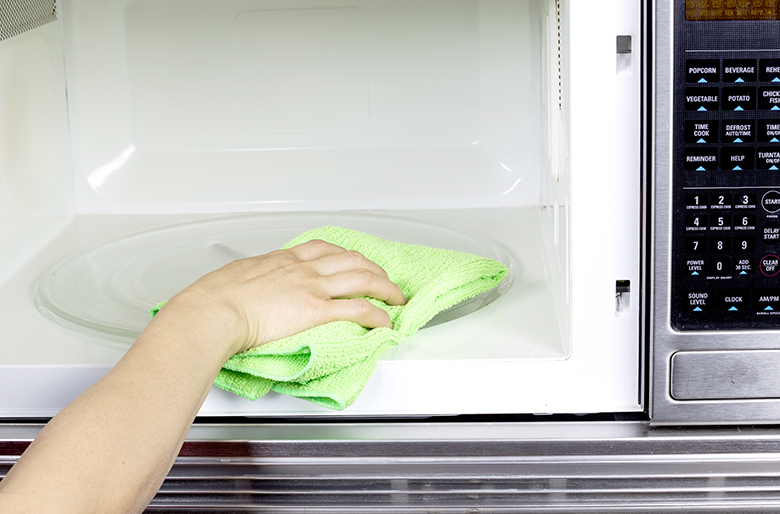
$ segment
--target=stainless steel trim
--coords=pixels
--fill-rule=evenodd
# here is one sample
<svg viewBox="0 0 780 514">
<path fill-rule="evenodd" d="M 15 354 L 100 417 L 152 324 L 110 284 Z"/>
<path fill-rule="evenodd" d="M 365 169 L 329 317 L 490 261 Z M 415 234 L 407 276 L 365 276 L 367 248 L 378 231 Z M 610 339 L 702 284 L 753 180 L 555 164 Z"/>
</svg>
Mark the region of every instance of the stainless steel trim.
<svg viewBox="0 0 780 514">
<path fill-rule="evenodd" d="M 655 428 L 644 422 L 585 422 L 515 423 L 277 424 L 194 425 L 180 456 L 148 511 L 153 512 L 361 512 L 680 512 L 766 512 L 780 509 L 780 431 L 772 428 Z M 0 426 L 0 458 L 0 477 L 17 457 L 6 449 L 35 433 L 40 426 Z"/>
<path fill-rule="evenodd" d="M 740 350 L 738 351 L 686 351 L 674 353 L 671 360 L 671 395 L 675 400 L 742 399 L 780 398 L 780 350 Z"/>
<path fill-rule="evenodd" d="M 736 424 L 748 422 L 761 423 L 780 423 L 780 399 L 677 401 L 671 396 L 671 356 L 680 351 L 741 350 L 758 350 L 778 348 L 780 339 L 779 331 L 717 331 L 679 332 L 672 329 L 670 315 L 672 247 L 671 236 L 672 153 L 674 36 L 674 2 L 669 0 L 656 0 L 654 8 L 655 17 L 652 23 L 654 84 L 652 99 L 653 184 L 652 265 L 653 280 L 651 294 L 652 343 L 650 351 L 651 373 L 650 417 L 654 424 Z"/>
</svg>

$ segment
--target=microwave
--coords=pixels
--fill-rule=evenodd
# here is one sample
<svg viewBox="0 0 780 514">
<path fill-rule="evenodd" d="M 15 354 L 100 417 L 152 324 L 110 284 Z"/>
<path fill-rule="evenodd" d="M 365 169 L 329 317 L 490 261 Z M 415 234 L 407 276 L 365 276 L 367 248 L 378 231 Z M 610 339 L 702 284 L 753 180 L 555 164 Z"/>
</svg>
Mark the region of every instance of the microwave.
<svg viewBox="0 0 780 514">
<path fill-rule="evenodd" d="M 412 337 L 385 353 L 355 404 L 340 412 L 273 392 L 253 402 L 214 387 L 204 404 L 151 511 L 447 512 L 632 511 L 751 511 L 778 506 L 777 468 L 780 461 L 780 338 L 778 332 L 780 257 L 780 4 L 772 0 L 607 0 L 599 3 L 559 0 L 30 0 L 0 7 L 0 477 L 47 420 L 112 368 L 148 321 L 148 310 L 210 270 L 244 256 L 275 250 L 309 229 L 334 224 L 397 241 L 465 251 L 502 261 L 510 272 L 497 289 L 441 313 Z"/>
<path fill-rule="evenodd" d="M 404 343 L 386 353 L 355 404 L 340 413 L 274 392 L 253 402 L 215 388 L 200 410 L 202 420 L 394 421 L 416 419 L 634 419 L 658 426 L 780 423 L 780 344 L 778 334 L 780 255 L 780 50 L 775 50 L 780 23 L 775 3 L 744 2 L 737 6 L 694 0 L 672 2 L 529 0 L 32 0 L 3 12 L 0 31 L 0 418 L 14 421 L 49 418 L 111 368 L 143 328 L 150 308 L 206 273 L 236 258 L 274 250 L 308 229 L 336 224 L 399 241 L 467 251 L 502 261 L 510 270 L 505 282 L 490 294 L 443 313 Z"/>
</svg>

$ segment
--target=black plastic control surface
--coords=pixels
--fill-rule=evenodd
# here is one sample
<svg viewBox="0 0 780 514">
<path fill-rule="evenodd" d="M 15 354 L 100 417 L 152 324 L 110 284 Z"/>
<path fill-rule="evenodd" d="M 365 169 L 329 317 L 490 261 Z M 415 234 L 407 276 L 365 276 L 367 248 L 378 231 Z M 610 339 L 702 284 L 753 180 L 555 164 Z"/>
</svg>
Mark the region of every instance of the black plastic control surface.
<svg viewBox="0 0 780 514">
<path fill-rule="evenodd" d="M 740 26 L 709 22 L 683 22 L 676 28 L 677 40 L 684 42 L 675 52 L 673 201 L 672 218 L 672 325 L 678 330 L 776 329 L 780 327 L 780 51 L 766 48 L 778 48 L 737 35 L 766 32 L 767 23 L 777 31 L 777 22 L 742 22 Z"/>
</svg>

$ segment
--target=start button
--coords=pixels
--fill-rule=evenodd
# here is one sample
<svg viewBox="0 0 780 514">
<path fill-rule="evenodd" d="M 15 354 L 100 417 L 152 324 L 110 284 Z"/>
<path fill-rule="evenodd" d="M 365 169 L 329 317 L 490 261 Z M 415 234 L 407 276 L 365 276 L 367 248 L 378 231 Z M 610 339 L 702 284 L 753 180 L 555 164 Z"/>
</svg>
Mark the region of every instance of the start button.
<svg viewBox="0 0 780 514">
<path fill-rule="evenodd" d="M 780 191 L 772 190 L 765 193 L 762 198 L 761 203 L 762 207 L 768 212 L 773 213 L 780 211 Z"/>
</svg>

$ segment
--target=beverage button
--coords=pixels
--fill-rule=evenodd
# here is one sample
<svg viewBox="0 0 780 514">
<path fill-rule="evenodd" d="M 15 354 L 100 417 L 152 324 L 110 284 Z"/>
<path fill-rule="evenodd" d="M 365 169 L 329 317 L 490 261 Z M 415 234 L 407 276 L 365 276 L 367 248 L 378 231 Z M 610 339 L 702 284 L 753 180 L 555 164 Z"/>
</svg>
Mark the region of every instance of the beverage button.
<svg viewBox="0 0 780 514">
<path fill-rule="evenodd" d="M 705 268 L 706 262 L 704 258 L 693 258 L 686 260 L 686 268 L 689 275 L 694 276 L 700 276 L 705 275 Z"/>
<path fill-rule="evenodd" d="M 765 211 L 770 213 L 774 213 L 780 211 L 780 192 L 775 190 L 771 190 L 764 194 L 761 200 L 761 204 Z"/>
<path fill-rule="evenodd" d="M 759 267 L 761 271 L 764 275 L 769 277 L 777 275 L 780 271 L 780 257 L 773 254 L 763 256 L 759 262 Z"/>
<path fill-rule="evenodd" d="M 772 289 L 767 289 L 763 290 L 756 290 L 754 293 L 754 300 L 755 310 L 760 311 L 775 311 L 780 310 L 780 291 Z"/>
<path fill-rule="evenodd" d="M 749 170 L 754 167 L 754 149 L 751 147 L 733 147 L 729 148 L 723 148 L 721 155 L 721 167 L 725 170 L 740 171 Z"/>
<path fill-rule="evenodd" d="M 759 59 L 759 80 L 762 82 L 769 82 L 780 83 L 780 59 Z"/>
<path fill-rule="evenodd" d="M 684 169 L 690 171 L 714 171 L 718 169 L 718 152 L 717 148 L 686 148 L 685 153 L 685 158 Z"/>
<path fill-rule="evenodd" d="M 724 121 L 722 127 L 722 141 L 729 143 L 753 143 L 755 140 L 755 121 L 751 120 L 731 120 L 729 121 Z"/>
<path fill-rule="evenodd" d="M 752 257 L 740 257 L 733 260 L 733 272 L 737 277 L 752 275 L 754 268 L 754 261 Z"/>
<path fill-rule="evenodd" d="M 758 121 L 758 141 L 764 143 L 780 143 L 780 120 L 769 120 L 763 119 Z"/>
<path fill-rule="evenodd" d="M 757 158 L 756 167 L 760 169 L 773 170 L 773 171 L 780 170 L 780 148 L 763 148 L 759 147 L 757 154 Z"/>
<path fill-rule="evenodd" d="M 720 76 L 720 63 L 718 59 L 692 59 L 686 61 L 686 81 L 690 83 L 706 83 L 719 82 Z"/>
<path fill-rule="evenodd" d="M 717 121 L 711 120 L 687 120 L 685 123 L 685 139 L 687 144 L 695 144 L 716 143 L 718 142 L 717 133 Z"/>
<path fill-rule="evenodd" d="M 715 302 L 715 296 L 712 291 L 706 290 L 689 290 L 684 293 L 682 309 L 687 312 L 700 312 L 713 310 Z"/>
<path fill-rule="evenodd" d="M 725 59 L 723 63 L 723 81 L 736 83 L 755 82 L 757 78 L 757 63 L 755 59 Z"/>
<path fill-rule="evenodd" d="M 751 303 L 750 294 L 748 290 L 738 289 L 740 290 L 719 290 L 717 293 L 717 307 L 719 311 L 728 311 L 730 312 L 745 311 L 749 310 Z"/>
<path fill-rule="evenodd" d="M 756 104 L 756 89 L 753 87 L 724 87 L 722 95 L 723 99 L 722 105 L 724 110 L 735 111 L 739 112 L 749 110 L 755 110 Z"/>
<path fill-rule="evenodd" d="M 760 110 L 780 111 L 780 87 L 760 87 L 758 93 L 758 106 Z"/>
</svg>

